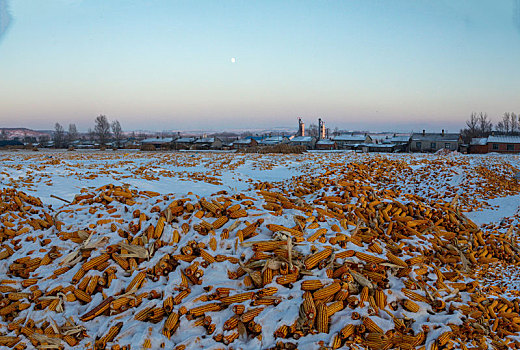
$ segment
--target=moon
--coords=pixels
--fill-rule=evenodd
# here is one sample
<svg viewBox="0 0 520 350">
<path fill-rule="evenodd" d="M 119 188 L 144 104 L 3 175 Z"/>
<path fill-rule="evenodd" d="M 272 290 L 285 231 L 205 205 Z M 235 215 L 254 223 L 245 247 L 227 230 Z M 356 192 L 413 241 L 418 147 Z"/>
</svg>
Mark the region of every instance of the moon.
<svg viewBox="0 0 520 350">
<path fill-rule="evenodd" d="M 231 63 L 236 63 L 236 57 L 232 57 L 231 59 Z"/>
</svg>

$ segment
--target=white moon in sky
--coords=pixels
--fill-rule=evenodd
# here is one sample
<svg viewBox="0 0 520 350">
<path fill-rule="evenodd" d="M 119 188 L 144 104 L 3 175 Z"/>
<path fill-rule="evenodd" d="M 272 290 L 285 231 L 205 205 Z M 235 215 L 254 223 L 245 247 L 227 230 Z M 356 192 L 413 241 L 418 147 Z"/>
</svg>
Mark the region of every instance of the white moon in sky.
<svg viewBox="0 0 520 350">
<path fill-rule="evenodd" d="M 231 63 L 236 63 L 236 58 L 234 57 L 231 58 Z"/>
</svg>

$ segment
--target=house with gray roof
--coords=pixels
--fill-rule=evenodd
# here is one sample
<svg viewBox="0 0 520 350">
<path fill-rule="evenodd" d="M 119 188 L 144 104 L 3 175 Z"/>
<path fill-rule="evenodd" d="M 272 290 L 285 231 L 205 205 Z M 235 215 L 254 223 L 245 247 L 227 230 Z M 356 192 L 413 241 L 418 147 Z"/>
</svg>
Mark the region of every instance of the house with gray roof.
<svg viewBox="0 0 520 350">
<path fill-rule="evenodd" d="M 281 144 L 288 144 L 293 137 L 293 136 L 270 136 L 258 142 L 260 145 L 265 146 L 271 146 Z"/>
<path fill-rule="evenodd" d="M 373 141 L 370 135 L 366 134 L 357 134 L 351 133 L 353 134 L 341 134 L 333 137 L 332 139 L 336 144 L 338 149 L 355 149 L 358 145 L 366 143 L 366 144 L 374 142 Z"/>
<path fill-rule="evenodd" d="M 231 145 L 233 149 L 242 149 L 257 146 L 258 144 L 257 140 L 254 138 L 246 137 L 248 138 L 244 138 L 234 141 Z"/>
<path fill-rule="evenodd" d="M 217 137 L 204 137 L 198 139 L 194 141 L 194 145 L 196 149 L 221 149 L 223 144 L 221 139 Z"/>
<path fill-rule="evenodd" d="M 486 137 L 482 138 L 472 138 L 468 147 L 468 153 L 477 154 L 481 154 L 488 153 L 488 144 L 487 146 L 488 138 Z"/>
<path fill-rule="evenodd" d="M 391 137 L 387 138 L 382 141 L 382 144 L 387 145 L 392 145 L 392 152 L 404 152 L 408 151 L 411 139 L 411 135 L 397 135 L 395 134 Z"/>
<path fill-rule="evenodd" d="M 422 133 L 413 133 L 411 137 L 410 146 L 410 152 L 436 152 L 441 149 L 445 149 L 453 151 L 457 151 L 462 143 L 462 138 L 460 133 L 445 133 L 443 129 L 441 133 L 426 133 L 424 129 Z"/>
<path fill-rule="evenodd" d="M 305 149 L 314 149 L 317 141 L 316 137 L 310 136 L 294 136 L 289 142 L 290 145 L 299 146 L 303 146 L 307 148 Z"/>
<path fill-rule="evenodd" d="M 488 152 L 509 153 L 520 153 L 520 136 L 504 135 L 490 135 L 487 139 Z"/>
<path fill-rule="evenodd" d="M 337 148 L 336 142 L 330 139 L 321 139 L 316 142 L 315 148 L 319 150 L 333 150 Z"/>
<path fill-rule="evenodd" d="M 174 140 L 173 144 L 175 149 L 179 150 L 180 149 L 191 149 L 194 145 L 195 140 L 196 142 L 196 138 L 194 137 L 182 137 L 175 140 Z"/>
</svg>

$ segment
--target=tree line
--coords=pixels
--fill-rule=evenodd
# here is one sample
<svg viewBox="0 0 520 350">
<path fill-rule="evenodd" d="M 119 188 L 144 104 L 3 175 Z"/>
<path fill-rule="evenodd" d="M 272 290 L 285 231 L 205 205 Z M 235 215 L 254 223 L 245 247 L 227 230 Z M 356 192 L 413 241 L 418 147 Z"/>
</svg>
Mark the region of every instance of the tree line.
<svg viewBox="0 0 520 350">
<path fill-rule="evenodd" d="M 495 126 L 493 124 L 486 113 L 481 112 L 479 113 L 473 112 L 466 122 L 465 128 L 461 129 L 461 134 L 464 142 L 469 143 L 472 138 L 487 137 L 494 133 L 502 135 L 520 135 L 520 116 L 512 112 L 505 112 Z"/>
<path fill-rule="evenodd" d="M 95 140 L 102 146 L 106 145 L 108 142 L 113 141 L 113 146 L 119 148 L 124 137 L 124 134 L 120 123 L 117 119 L 111 123 L 105 115 L 99 115 L 95 120 L 94 129 L 89 129 L 88 134 L 89 140 Z M 61 123 L 56 123 L 55 125 L 52 139 L 56 148 L 62 148 L 70 146 L 75 141 L 79 140 L 79 134 L 75 124 L 69 124 L 68 130 L 67 134 Z"/>
</svg>

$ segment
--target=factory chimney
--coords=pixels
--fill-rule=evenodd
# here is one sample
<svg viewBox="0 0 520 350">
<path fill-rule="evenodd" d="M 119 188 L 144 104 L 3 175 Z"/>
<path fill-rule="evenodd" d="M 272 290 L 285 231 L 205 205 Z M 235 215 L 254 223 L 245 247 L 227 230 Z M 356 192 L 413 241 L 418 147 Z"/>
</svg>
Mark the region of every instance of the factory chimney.
<svg viewBox="0 0 520 350">
<path fill-rule="evenodd" d="M 305 126 L 304 122 L 302 122 L 301 118 L 298 118 L 299 126 L 298 132 L 298 136 L 305 136 Z"/>
<path fill-rule="evenodd" d="M 318 120 L 318 140 L 325 139 L 325 128 L 324 123 L 320 117 Z"/>
</svg>

